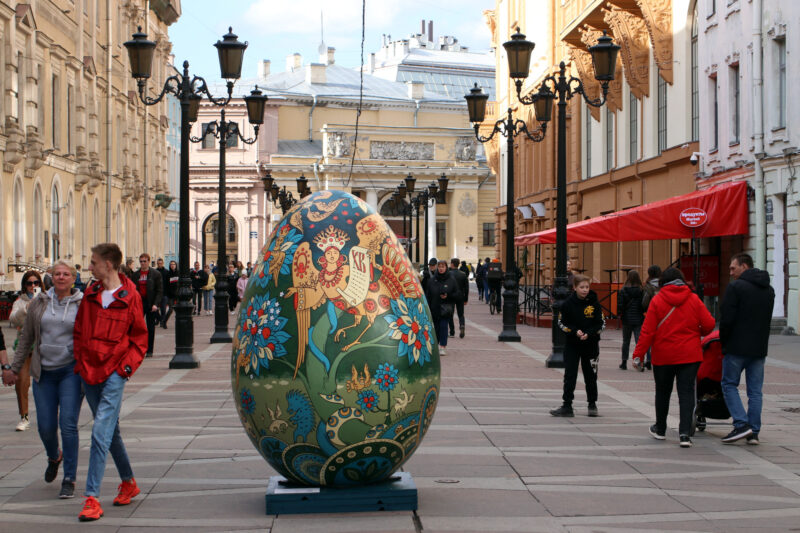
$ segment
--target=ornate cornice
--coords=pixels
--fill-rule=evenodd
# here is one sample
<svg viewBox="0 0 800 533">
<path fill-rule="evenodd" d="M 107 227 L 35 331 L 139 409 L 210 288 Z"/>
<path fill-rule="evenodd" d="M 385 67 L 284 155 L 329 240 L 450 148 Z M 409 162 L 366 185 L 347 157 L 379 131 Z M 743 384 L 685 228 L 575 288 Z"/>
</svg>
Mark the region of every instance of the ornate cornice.
<svg viewBox="0 0 800 533">
<path fill-rule="evenodd" d="M 673 52 L 672 19 L 672 0 L 636 0 L 644 18 L 644 22 L 648 31 L 653 46 L 655 61 L 661 76 L 669 84 L 673 84 Z"/>
<path fill-rule="evenodd" d="M 611 27 L 615 40 L 621 47 L 620 53 L 624 67 L 626 78 L 634 95 L 638 98 L 649 95 L 649 46 L 647 29 L 643 20 L 635 15 L 611 4 L 610 9 L 603 9 L 605 22 Z"/>
<path fill-rule="evenodd" d="M 601 95 L 601 90 L 599 82 L 594 78 L 593 71 L 592 61 L 590 53 L 584 49 L 568 43 L 572 63 L 576 66 L 578 72 L 578 76 L 583 83 L 585 93 L 588 98 L 593 100 L 598 99 Z M 587 106 L 592 116 L 596 120 L 600 121 L 600 109 L 592 106 Z"/>
</svg>

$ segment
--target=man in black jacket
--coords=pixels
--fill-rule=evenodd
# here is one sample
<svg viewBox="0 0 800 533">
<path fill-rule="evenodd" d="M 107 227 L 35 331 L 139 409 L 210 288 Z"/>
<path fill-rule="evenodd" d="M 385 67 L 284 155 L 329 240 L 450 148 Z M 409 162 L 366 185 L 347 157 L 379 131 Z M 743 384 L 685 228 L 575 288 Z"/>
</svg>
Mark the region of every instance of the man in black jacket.
<svg viewBox="0 0 800 533">
<path fill-rule="evenodd" d="M 737 254 L 732 258 L 729 269 L 733 281 L 728 285 L 722 301 L 719 331 L 724 360 L 721 384 L 726 405 L 733 419 L 734 429 L 721 440 L 728 444 L 746 437 L 748 444 L 757 444 L 761 424 L 762 392 L 765 360 L 768 350 L 769 334 L 775 295 L 767 272 L 754 267 L 752 258 L 747 254 Z M 738 387 L 743 370 L 746 375 L 748 408 L 746 412 L 739 395 Z"/>
<path fill-rule="evenodd" d="M 435 275 L 438 262 L 436 258 L 431 258 L 428 263 L 428 266 L 425 270 L 422 276 L 421 283 L 423 289 L 423 293 L 427 293 L 427 284 L 430 279 Z"/>
<path fill-rule="evenodd" d="M 162 258 L 158 258 L 156 262 L 156 269 L 161 276 L 162 282 L 162 298 L 157 304 L 159 307 L 158 323 L 164 323 L 164 318 L 166 315 L 168 304 L 167 292 L 168 286 L 168 272 L 164 265 L 164 261 Z"/>
<path fill-rule="evenodd" d="M 194 268 L 190 270 L 190 275 L 193 294 L 193 302 L 195 306 L 193 314 L 196 315 L 200 315 L 203 307 L 203 294 L 202 296 L 203 288 L 208 282 L 209 277 L 205 270 L 201 268 L 199 262 L 194 262 Z"/>
<path fill-rule="evenodd" d="M 458 317 L 460 329 L 459 337 L 462 338 L 465 336 L 465 327 L 464 306 L 468 303 L 469 285 L 467 275 L 459 269 L 460 263 L 459 258 L 452 258 L 450 262 L 450 272 L 456 282 L 459 294 L 455 302 L 456 310 Z M 450 336 L 454 336 L 455 333 L 453 316 L 451 315 L 449 323 L 449 330 Z"/>
<path fill-rule="evenodd" d="M 142 299 L 142 307 L 146 322 L 148 333 L 148 346 L 146 357 L 152 357 L 153 353 L 155 328 L 158 320 L 159 306 L 163 297 L 163 283 L 161 275 L 158 270 L 150 268 L 150 256 L 146 253 L 142 253 L 139 258 L 140 264 L 140 269 L 132 274 L 131 278 L 135 285 Z"/>
</svg>

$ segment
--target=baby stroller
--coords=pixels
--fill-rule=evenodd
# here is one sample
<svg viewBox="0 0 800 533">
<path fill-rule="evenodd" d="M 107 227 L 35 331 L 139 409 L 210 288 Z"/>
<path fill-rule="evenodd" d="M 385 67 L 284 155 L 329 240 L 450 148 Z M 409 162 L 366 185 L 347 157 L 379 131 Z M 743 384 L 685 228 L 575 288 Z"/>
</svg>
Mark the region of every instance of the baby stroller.
<svg viewBox="0 0 800 533">
<path fill-rule="evenodd" d="M 724 420 L 729 418 L 730 414 L 723 398 L 721 386 L 723 355 L 721 349 L 721 342 L 719 338 L 719 331 L 715 331 L 702 339 L 703 360 L 698 370 L 697 377 L 697 383 L 696 430 L 705 431 L 707 418 Z"/>
</svg>

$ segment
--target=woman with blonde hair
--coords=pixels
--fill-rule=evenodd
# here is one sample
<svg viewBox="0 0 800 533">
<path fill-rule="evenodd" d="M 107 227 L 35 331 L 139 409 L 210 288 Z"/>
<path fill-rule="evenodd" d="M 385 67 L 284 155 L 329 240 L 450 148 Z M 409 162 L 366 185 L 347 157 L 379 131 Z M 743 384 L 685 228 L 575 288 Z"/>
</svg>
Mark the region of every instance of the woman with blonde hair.
<svg viewBox="0 0 800 533">
<path fill-rule="evenodd" d="M 74 267 L 64 261 L 57 261 L 52 268 L 53 287 L 35 296 L 29 304 L 18 346 L 9 372 L 3 371 L 3 383 L 10 386 L 16 382 L 26 361 L 30 361 L 30 374 L 33 379 L 33 391 L 37 414 L 38 432 L 47 452 L 48 462 L 44 477 L 47 483 L 54 481 L 58 473 L 59 465 L 64 461 L 64 475 L 59 498 L 72 498 L 74 494 L 79 443 L 78 434 L 78 421 L 82 398 L 80 379 L 74 372 L 75 362 L 73 351 L 73 329 L 79 305 L 83 296 L 81 291 L 73 287 L 77 273 Z M 58 447 L 58 430 L 60 426 L 62 449 Z"/>
</svg>

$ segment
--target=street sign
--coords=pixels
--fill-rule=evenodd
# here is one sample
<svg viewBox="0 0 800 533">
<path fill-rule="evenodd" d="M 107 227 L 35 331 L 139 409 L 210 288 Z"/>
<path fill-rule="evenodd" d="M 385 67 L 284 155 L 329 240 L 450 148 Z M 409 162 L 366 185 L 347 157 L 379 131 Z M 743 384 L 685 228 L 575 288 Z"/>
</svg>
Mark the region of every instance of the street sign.
<svg viewBox="0 0 800 533">
<path fill-rule="evenodd" d="M 253 239 L 257 239 L 258 237 L 258 232 L 256 231 L 251 231 L 250 234 L 250 238 Z"/>
<path fill-rule="evenodd" d="M 707 212 L 700 208 L 692 207 L 683 210 L 679 216 L 680 222 L 685 226 L 691 228 L 696 228 L 705 224 L 708 218 Z"/>
</svg>

